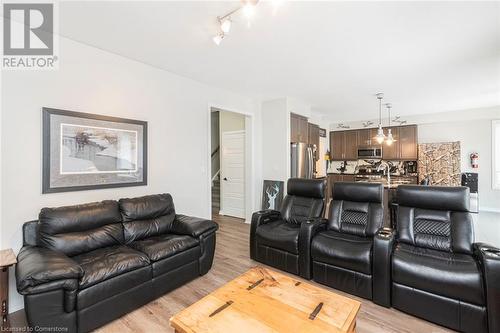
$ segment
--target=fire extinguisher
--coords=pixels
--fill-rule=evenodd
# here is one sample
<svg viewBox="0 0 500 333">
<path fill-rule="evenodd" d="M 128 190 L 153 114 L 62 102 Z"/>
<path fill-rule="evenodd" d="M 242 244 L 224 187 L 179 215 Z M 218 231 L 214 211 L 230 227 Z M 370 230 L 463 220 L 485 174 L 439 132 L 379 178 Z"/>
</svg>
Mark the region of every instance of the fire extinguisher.
<svg viewBox="0 0 500 333">
<path fill-rule="evenodd" d="M 478 168 L 479 157 L 478 153 L 472 153 L 470 156 L 472 168 L 476 169 L 477 168 Z"/>
</svg>

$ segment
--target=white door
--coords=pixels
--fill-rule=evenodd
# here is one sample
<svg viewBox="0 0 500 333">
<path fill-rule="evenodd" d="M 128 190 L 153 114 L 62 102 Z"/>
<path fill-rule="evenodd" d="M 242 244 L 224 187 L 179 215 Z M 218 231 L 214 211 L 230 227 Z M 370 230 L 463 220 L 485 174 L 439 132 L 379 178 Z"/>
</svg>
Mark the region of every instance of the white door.
<svg viewBox="0 0 500 333">
<path fill-rule="evenodd" d="M 220 177 L 221 187 L 221 201 L 220 214 L 241 218 L 245 218 L 245 172 L 244 168 L 245 164 L 245 131 L 232 131 L 228 132 L 223 132 L 221 138 L 221 173 Z"/>
</svg>

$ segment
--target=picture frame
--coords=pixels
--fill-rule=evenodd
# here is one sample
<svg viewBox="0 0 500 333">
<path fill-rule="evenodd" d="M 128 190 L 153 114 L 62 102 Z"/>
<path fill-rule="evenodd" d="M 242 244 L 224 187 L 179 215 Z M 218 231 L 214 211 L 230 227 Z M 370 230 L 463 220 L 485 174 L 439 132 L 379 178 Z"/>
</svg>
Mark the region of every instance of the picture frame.
<svg viewBox="0 0 500 333">
<path fill-rule="evenodd" d="M 42 194 L 51 193 L 90 190 L 147 185 L 147 135 L 148 123 L 144 121 L 43 107 L 42 112 L 42 139 L 43 143 L 42 156 Z"/>
<path fill-rule="evenodd" d="M 283 201 L 284 193 L 283 195 L 284 187 L 284 182 L 282 181 L 268 180 L 264 180 L 263 184 L 262 205 L 262 210 L 269 210 L 267 209 L 276 210 L 280 210 Z"/>
</svg>

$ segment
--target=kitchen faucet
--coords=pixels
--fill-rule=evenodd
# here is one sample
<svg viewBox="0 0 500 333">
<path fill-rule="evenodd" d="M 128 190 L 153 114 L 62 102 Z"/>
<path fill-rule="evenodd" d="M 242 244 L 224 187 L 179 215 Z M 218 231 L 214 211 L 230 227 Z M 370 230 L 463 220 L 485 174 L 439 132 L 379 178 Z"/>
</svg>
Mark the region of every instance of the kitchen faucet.
<svg viewBox="0 0 500 333">
<path fill-rule="evenodd" d="M 391 180 L 390 175 L 390 166 L 387 162 L 383 161 L 382 161 L 377 168 L 377 172 L 378 171 L 384 170 L 384 175 L 387 175 L 387 184 L 390 189 L 390 184 Z"/>
</svg>

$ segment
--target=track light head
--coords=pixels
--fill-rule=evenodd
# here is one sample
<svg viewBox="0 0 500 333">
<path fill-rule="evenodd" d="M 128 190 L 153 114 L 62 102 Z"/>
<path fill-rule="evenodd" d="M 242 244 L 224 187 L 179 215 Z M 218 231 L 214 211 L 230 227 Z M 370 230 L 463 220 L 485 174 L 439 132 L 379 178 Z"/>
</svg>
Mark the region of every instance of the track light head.
<svg viewBox="0 0 500 333">
<path fill-rule="evenodd" d="M 231 26 L 232 22 L 230 17 L 227 18 L 223 19 L 221 19 L 219 18 L 220 27 L 221 31 L 225 34 L 228 34 L 231 28 Z"/>
<path fill-rule="evenodd" d="M 217 46 L 220 45 L 220 44 L 225 36 L 224 33 L 221 33 L 217 34 L 217 35 L 213 37 L 213 41 Z"/>
</svg>

